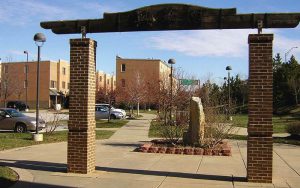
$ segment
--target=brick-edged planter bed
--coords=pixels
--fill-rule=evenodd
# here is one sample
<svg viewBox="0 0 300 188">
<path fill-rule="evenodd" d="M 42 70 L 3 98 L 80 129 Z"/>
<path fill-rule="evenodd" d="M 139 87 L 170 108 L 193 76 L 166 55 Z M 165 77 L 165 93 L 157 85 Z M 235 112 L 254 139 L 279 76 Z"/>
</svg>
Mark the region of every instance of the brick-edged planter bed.
<svg viewBox="0 0 300 188">
<path fill-rule="evenodd" d="M 175 146 L 171 146 L 166 143 L 165 144 L 163 140 L 151 140 L 153 141 L 144 144 L 139 147 L 136 151 L 146 153 L 152 153 L 173 154 L 194 155 L 198 155 L 219 156 L 231 156 L 231 148 L 226 140 L 217 145 L 216 147 L 212 148 L 205 148 L 186 146 L 181 145 Z"/>
</svg>

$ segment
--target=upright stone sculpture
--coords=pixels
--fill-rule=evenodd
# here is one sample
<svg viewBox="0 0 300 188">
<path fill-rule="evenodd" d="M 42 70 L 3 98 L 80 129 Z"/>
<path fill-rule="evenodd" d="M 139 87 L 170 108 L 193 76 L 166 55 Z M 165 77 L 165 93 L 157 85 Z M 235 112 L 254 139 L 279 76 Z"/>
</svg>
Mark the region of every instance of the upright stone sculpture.
<svg viewBox="0 0 300 188">
<path fill-rule="evenodd" d="M 196 144 L 200 142 L 200 140 L 204 138 L 205 124 L 205 117 L 201 100 L 199 97 L 192 97 L 190 103 L 190 121 L 188 130 L 189 131 L 184 134 L 184 143 L 194 145 L 192 144 Z"/>
</svg>

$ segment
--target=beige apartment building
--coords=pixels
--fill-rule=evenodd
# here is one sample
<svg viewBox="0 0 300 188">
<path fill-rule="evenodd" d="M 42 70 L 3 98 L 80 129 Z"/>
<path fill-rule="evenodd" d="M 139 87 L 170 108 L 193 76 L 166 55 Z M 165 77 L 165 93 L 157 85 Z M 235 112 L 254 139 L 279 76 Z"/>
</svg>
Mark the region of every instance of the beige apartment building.
<svg viewBox="0 0 300 188">
<path fill-rule="evenodd" d="M 27 91 L 27 98 L 28 104 L 30 108 L 35 108 L 36 102 L 37 74 L 37 62 L 13 62 L 5 63 L 3 62 L 1 66 L 1 99 L 2 101 L 1 106 L 4 106 L 4 101 L 17 100 L 26 101 L 26 89 Z M 40 64 L 40 108 L 50 108 L 54 106 L 52 105 L 59 104 L 64 105 L 67 100 L 69 92 L 70 74 L 70 64 L 66 61 L 61 60 L 57 61 L 41 61 Z M 27 81 L 25 80 L 27 75 Z"/>
<path fill-rule="evenodd" d="M 102 71 L 97 71 L 96 74 L 96 92 L 102 91 L 105 94 L 109 93 L 110 91 L 114 91 L 116 88 L 116 76 L 108 74 Z"/>
<path fill-rule="evenodd" d="M 142 89 L 146 89 L 147 85 L 151 87 L 159 85 L 163 83 L 166 85 L 169 85 L 169 77 L 171 69 L 169 65 L 165 62 L 161 60 L 157 59 L 127 59 L 116 56 L 116 84 L 117 90 L 119 94 L 116 100 L 119 102 L 123 100 L 122 96 L 128 88 L 132 87 L 139 80 L 144 82 L 145 88 L 139 88 Z M 148 98 L 152 98 L 149 95 Z"/>
</svg>

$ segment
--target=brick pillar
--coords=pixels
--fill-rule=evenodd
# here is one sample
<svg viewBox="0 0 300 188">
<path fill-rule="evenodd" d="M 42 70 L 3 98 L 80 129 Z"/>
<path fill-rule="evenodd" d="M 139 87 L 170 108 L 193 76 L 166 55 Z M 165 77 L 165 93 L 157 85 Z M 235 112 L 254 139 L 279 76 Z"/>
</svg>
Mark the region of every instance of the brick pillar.
<svg viewBox="0 0 300 188">
<path fill-rule="evenodd" d="M 95 65 L 96 41 L 89 39 L 70 39 L 70 98 L 69 108 L 70 106 L 68 129 L 69 127 L 68 140 L 68 145 L 67 164 L 68 172 L 73 173 L 90 173 L 95 171 Z"/>
<path fill-rule="evenodd" d="M 273 82 L 272 59 L 272 48 L 273 34 L 250 34 L 248 39 L 249 47 L 249 115 L 248 130 L 247 153 L 247 178 L 249 182 L 271 183 L 272 179 L 273 144 L 272 136 L 273 130 L 272 122 L 273 100 L 273 87 L 272 82 Z"/>
</svg>

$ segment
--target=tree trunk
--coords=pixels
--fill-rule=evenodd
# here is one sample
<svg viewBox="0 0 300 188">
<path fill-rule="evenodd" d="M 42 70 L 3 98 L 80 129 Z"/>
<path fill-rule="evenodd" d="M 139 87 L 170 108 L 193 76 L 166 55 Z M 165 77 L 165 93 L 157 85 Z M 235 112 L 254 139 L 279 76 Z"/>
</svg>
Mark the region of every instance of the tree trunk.
<svg viewBox="0 0 300 188">
<path fill-rule="evenodd" d="M 296 87 L 294 87 L 294 88 L 295 102 L 297 106 L 298 104 L 298 95 L 297 97 L 298 93 Z"/>
<path fill-rule="evenodd" d="M 139 116 L 139 101 L 137 104 L 137 116 Z"/>
</svg>

